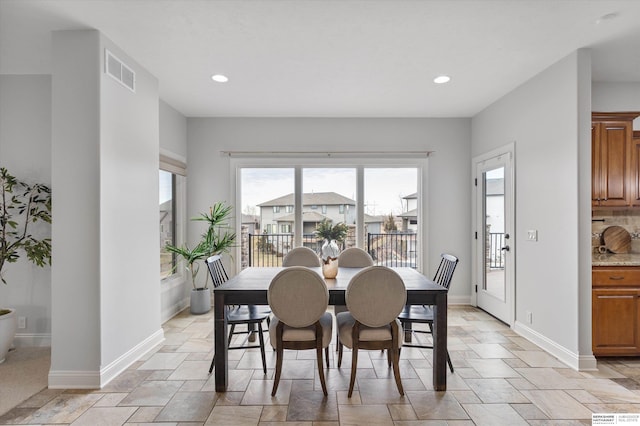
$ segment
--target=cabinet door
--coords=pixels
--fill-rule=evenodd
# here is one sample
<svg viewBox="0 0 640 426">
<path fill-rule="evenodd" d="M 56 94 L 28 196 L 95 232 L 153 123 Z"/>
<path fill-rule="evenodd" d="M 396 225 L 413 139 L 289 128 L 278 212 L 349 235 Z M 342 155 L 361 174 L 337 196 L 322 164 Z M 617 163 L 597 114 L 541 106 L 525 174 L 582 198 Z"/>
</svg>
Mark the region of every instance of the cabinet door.
<svg viewBox="0 0 640 426">
<path fill-rule="evenodd" d="M 634 137 L 631 144 L 631 173 L 630 184 L 631 204 L 635 207 L 640 206 L 640 134 L 637 138 L 634 131 Z"/>
<path fill-rule="evenodd" d="M 592 336 L 592 343 L 594 355 L 632 355 L 640 353 L 640 347 L 638 335 L 638 326 L 640 318 L 640 311 L 638 307 L 638 289 L 593 289 L 592 294 L 593 319 Z"/>
<path fill-rule="evenodd" d="M 595 178 L 599 180 L 598 187 L 599 193 L 597 197 L 600 206 L 620 207 L 619 206 L 630 206 L 630 198 L 628 181 L 630 176 L 631 155 L 630 146 L 632 131 L 631 122 L 625 121 L 610 121 L 597 123 L 598 128 L 595 133 L 598 139 L 596 157 L 598 163 L 596 168 L 600 174 Z"/>
</svg>

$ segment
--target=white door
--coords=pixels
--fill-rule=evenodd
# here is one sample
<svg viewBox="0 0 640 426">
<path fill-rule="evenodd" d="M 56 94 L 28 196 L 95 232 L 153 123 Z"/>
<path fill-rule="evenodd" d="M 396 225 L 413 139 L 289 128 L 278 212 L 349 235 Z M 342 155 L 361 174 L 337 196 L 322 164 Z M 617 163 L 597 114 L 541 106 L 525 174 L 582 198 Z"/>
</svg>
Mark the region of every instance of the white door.
<svg viewBox="0 0 640 426">
<path fill-rule="evenodd" d="M 475 242 L 474 277 L 477 306 L 506 323 L 512 326 L 514 315 L 514 273 L 515 245 L 513 229 L 513 174 L 512 165 L 513 151 L 512 146 L 499 154 L 474 159 L 475 169 Z"/>
</svg>

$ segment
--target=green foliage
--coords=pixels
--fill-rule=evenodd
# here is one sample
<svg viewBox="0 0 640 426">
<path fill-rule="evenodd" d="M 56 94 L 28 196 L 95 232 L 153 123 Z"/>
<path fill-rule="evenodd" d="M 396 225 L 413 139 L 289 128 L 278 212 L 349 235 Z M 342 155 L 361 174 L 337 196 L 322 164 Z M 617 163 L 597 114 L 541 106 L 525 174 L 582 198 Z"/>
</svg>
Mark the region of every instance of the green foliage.
<svg viewBox="0 0 640 426">
<path fill-rule="evenodd" d="M 201 221 L 207 223 L 207 230 L 202 234 L 201 239 L 195 247 L 191 248 L 186 244 L 180 247 L 175 246 L 168 244 L 165 247 L 167 251 L 182 257 L 186 264 L 185 267 L 191 275 L 193 288 L 197 289 L 196 278 L 200 266 L 197 262 L 204 260 L 213 255 L 229 252 L 230 248 L 234 246 L 236 235 L 228 223 L 232 210 L 232 206 L 227 206 L 222 202 L 218 202 L 211 207 L 209 213 L 202 213 L 198 216 L 191 219 L 193 221 Z M 208 280 L 205 280 L 205 287 L 206 289 Z"/>
<path fill-rule="evenodd" d="M 394 217 L 392 213 L 390 213 L 385 220 L 384 225 L 384 230 L 388 232 L 391 231 L 397 231 L 397 225 L 396 225 Z"/>
<path fill-rule="evenodd" d="M 49 187 L 43 184 L 28 184 L 19 180 L 8 172 L 3 166 L 0 170 L 0 182 L 1 186 L 0 201 L 0 280 L 6 284 L 2 272 L 8 263 L 16 263 L 23 252 L 31 262 L 40 267 L 51 264 L 51 238 L 37 238 L 29 232 L 32 224 L 41 221 L 51 224 L 51 191 Z"/>
<path fill-rule="evenodd" d="M 348 227 L 345 223 L 341 222 L 334 225 L 326 219 L 324 219 L 317 225 L 315 233 L 319 239 L 325 239 L 329 241 L 334 240 L 339 243 L 343 243 L 348 233 Z"/>
</svg>

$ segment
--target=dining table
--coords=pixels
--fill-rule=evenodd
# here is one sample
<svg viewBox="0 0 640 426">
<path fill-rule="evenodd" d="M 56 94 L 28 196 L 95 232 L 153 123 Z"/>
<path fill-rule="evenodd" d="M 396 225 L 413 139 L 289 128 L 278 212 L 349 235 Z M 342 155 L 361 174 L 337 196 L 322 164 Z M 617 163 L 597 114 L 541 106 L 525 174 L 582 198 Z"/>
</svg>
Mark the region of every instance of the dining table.
<svg viewBox="0 0 640 426">
<path fill-rule="evenodd" d="M 268 305 L 268 289 L 272 279 L 285 267 L 248 267 L 213 290 L 214 300 L 214 344 L 215 358 L 214 362 L 215 388 L 216 392 L 226 392 L 229 374 L 226 310 L 224 305 Z M 437 391 L 446 391 L 447 363 L 447 290 L 411 267 L 391 267 L 403 280 L 407 293 L 407 305 L 432 305 L 434 310 L 433 349 L 433 388 Z M 353 268 L 339 267 L 337 276 L 332 279 L 324 279 L 329 292 L 329 305 L 346 305 L 345 292 L 352 277 L 364 268 Z M 308 268 L 314 270 L 322 277 L 321 268 Z"/>
</svg>

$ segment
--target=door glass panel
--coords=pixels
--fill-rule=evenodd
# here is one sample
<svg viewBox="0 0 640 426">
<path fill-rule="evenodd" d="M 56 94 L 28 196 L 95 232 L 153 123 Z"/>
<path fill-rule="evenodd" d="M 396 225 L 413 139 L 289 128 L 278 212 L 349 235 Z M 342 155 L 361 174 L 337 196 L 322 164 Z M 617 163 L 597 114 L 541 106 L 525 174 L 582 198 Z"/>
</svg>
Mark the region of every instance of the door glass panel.
<svg viewBox="0 0 640 426">
<path fill-rule="evenodd" d="M 254 266 L 281 266 L 283 256 L 293 247 L 295 189 L 293 168 L 242 168 L 240 174 L 241 178 L 240 189 L 240 204 L 242 208 L 242 223 L 241 230 L 242 236 L 241 267 Z"/>
<path fill-rule="evenodd" d="M 302 212 L 303 226 L 303 245 L 311 248 L 319 254 L 323 241 L 318 241 L 315 233 L 316 227 L 323 219 L 333 224 L 345 223 L 349 228 L 347 237 L 340 248 L 342 249 L 355 246 L 356 206 L 356 168 L 304 168 L 302 172 L 303 202 Z"/>
<path fill-rule="evenodd" d="M 505 286 L 506 282 L 505 269 L 505 251 L 508 250 L 509 238 L 505 231 L 505 196 L 504 167 L 500 167 L 483 172 L 483 209 L 485 242 L 484 247 L 484 272 L 483 289 L 488 293 L 503 301 L 505 300 Z"/>
<path fill-rule="evenodd" d="M 420 200 L 417 188 L 418 178 L 418 168 L 364 168 L 364 192 L 365 234 L 367 249 L 373 258 L 376 264 L 392 267 L 417 267 L 418 251 L 418 208 Z"/>
</svg>

